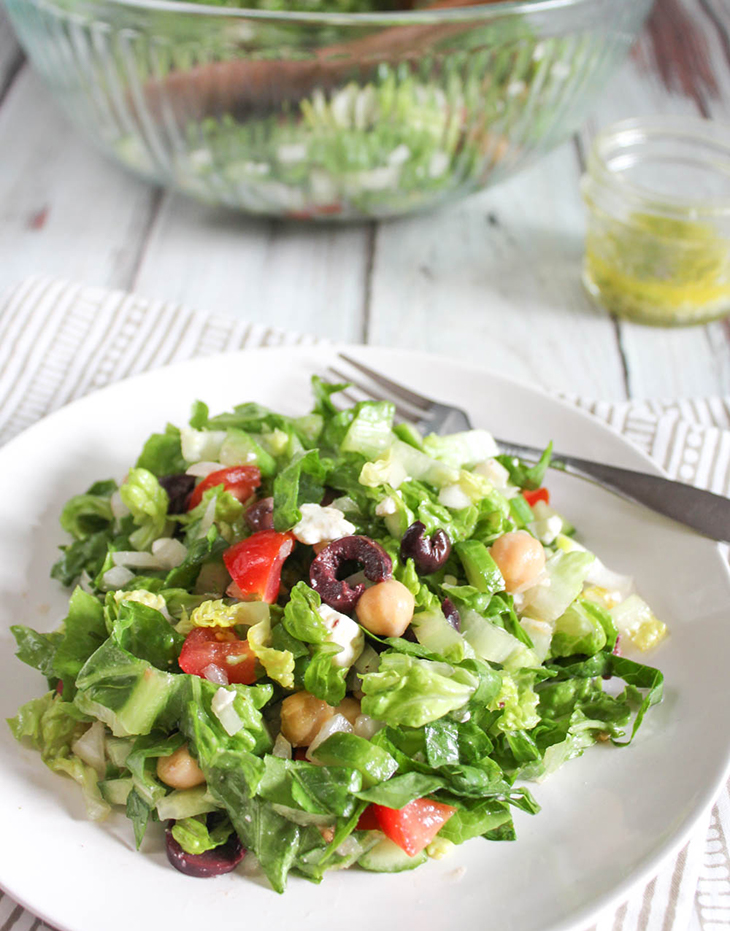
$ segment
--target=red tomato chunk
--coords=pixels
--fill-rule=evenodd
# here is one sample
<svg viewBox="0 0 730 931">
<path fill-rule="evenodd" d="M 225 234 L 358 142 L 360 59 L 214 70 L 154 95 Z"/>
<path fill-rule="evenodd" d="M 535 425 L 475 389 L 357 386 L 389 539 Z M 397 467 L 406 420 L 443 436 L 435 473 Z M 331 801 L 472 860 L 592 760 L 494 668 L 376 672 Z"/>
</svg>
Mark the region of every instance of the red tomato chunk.
<svg viewBox="0 0 730 931">
<path fill-rule="evenodd" d="M 261 484 L 261 473 L 259 468 L 255 466 L 236 466 L 218 470 L 209 474 L 193 489 L 187 509 L 191 510 L 201 503 L 204 492 L 222 484 L 226 491 L 230 492 L 239 501 L 243 502 L 249 499 Z"/>
<path fill-rule="evenodd" d="M 543 487 L 533 491 L 527 490 L 523 490 L 522 494 L 529 506 L 532 507 L 539 501 L 543 501 L 545 504 L 549 504 L 549 490 Z"/>
<path fill-rule="evenodd" d="M 281 533 L 271 530 L 263 530 L 227 549 L 223 555 L 224 562 L 234 582 L 244 596 L 274 604 L 278 597 L 283 563 L 293 550 L 295 539 L 291 533 Z"/>
<path fill-rule="evenodd" d="M 425 798 L 415 800 L 399 810 L 373 804 L 371 807 L 381 830 L 410 856 L 415 856 L 430 844 L 441 828 L 457 810 L 453 807 Z"/>
<path fill-rule="evenodd" d="M 251 684 L 255 682 L 255 658 L 247 642 L 241 640 L 231 631 L 218 628 L 197 628 L 190 633 L 183 644 L 179 659 L 179 664 L 183 672 L 205 678 L 209 666 L 217 667 L 225 673 L 229 683 Z"/>
</svg>

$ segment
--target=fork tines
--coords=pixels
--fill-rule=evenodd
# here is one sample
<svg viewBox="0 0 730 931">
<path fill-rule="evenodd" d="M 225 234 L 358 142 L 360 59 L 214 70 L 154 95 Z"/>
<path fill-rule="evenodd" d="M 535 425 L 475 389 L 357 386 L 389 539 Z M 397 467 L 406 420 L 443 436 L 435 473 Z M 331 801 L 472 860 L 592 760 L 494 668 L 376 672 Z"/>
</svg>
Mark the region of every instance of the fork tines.
<svg viewBox="0 0 730 931">
<path fill-rule="evenodd" d="M 341 396 L 353 403 L 364 399 L 380 401 L 386 400 L 394 404 L 397 416 L 401 419 L 411 422 L 417 422 L 422 415 L 418 409 L 410 408 L 402 402 L 387 396 L 386 392 L 368 386 L 362 381 L 357 379 L 330 365 L 326 371 L 338 381 L 351 383 L 352 387 L 341 392 Z M 362 396 L 358 397 L 353 390 L 354 387 Z"/>
</svg>

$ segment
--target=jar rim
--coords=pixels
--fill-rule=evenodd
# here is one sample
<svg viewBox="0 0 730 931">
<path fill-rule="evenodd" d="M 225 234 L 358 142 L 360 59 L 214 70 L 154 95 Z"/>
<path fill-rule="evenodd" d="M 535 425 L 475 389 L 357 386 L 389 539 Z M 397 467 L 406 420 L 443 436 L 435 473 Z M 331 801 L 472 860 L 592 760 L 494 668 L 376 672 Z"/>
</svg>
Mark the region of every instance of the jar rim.
<svg viewBox="0 0 730 931">
<path fill-rule="evenodd" d="M 698 117 L 653 116 L 626 119 L 615 123 L 600 131 L 593 141 L 588 163 L 589 177 L 629 204 L 660 215 L 677 218 L 730 218 L 730 193 L 724 198 L 686 198 L 652 190 L 631 180 L 626 173 L 611 166 L 611 159 L 619 159 L 623 151 L 628 161 L 630 149 L 663 141 L 696 145 L 698 153 L 705 149 L 703 167 L 713 169 L 718 176 L 726 177 L 730 186 L 730 125 Z M 671 156 L 665 156 L 665 161 L 670 162 Z"/>
</svg>

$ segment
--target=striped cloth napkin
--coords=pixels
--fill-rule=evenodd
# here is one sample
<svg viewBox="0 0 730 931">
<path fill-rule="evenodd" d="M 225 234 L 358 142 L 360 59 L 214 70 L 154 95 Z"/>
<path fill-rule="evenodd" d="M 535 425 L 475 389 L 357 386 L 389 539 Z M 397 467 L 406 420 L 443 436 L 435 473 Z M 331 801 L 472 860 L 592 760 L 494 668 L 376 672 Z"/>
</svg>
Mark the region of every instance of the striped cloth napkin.
<svg viewBox="0 0 730 931">
<path fill-rule="evenodd" d="M 33 278 L 20 284 L 0 300 L 0 443 L 6 442 L 39 419 L 75 399 L 122 378 L 193 357 L 253 347 L 313 344 L 319 340 L 235 319 L 197 312 L 178 305 L 46 278 Z M 623 905 L 600 916 L 590 931 L 730 931 L 730 794 L 725 786 L 710 815 L 701 822 L 689 844 L 676 857 L 671 857 L 647 886 L 635 889 Z M 673 477 L 730 495 L 730 397 L 687 401 L 593 402 L 571 397 L 574 403 L 607 423 L 649 454 Z M 0 931 L 45 931 L 48 927 L 0 891 Z"/>
</svg>

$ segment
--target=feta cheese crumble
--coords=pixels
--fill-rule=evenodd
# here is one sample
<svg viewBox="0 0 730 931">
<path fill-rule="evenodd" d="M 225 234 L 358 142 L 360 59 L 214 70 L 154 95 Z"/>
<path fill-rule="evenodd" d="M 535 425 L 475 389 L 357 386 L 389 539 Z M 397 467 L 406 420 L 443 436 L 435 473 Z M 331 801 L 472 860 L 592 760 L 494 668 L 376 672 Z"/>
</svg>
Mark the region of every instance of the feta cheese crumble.
<svg viewBox="0 0 730 931">
<path fill-rule="evenodd" d="M 381 500 L 376 506 L 375 511 L 375 515 L 379 517 L 386 517 L 395 514 L 397 510 L 397 504 L 395 500 L 392 496 L 388 496 Z"/>
<path fill-rule="evenodd" d="M 299 506 L 302 516 L 300 520 L 292 529 L 292 533 L 299 542 L 310 545 L 332 541 L 353 534 L 356 527 L 346 519 L 344 513 L 335 507 L 308 503 Z"/>
<path fill-rule="evenodd" d="M 364 635 L 358 624 L 347 616 L 322 603 L 316 610 L 329 632 L 328 641 L 342 647 L 342 651 L 334 655 L 332 660 L 333 664 L 342 668 L 348 668 L 359 658 L 364 648 Z"/>
</svg>

